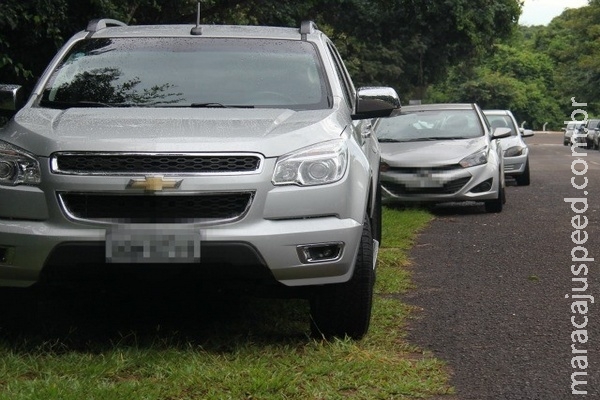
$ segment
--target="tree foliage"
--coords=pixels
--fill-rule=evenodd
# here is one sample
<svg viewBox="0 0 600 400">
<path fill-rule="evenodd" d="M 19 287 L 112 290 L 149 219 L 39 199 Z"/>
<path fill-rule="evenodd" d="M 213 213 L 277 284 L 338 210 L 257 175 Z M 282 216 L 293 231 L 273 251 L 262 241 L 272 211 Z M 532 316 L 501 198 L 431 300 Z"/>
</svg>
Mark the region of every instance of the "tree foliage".
<svg viewBox="0 0 600 400">
<path fill-rule="evenodd" d="M 537 35 L 533 42 L 534 49 L 539 53 L 546 54 L 553 60 L 556 71 L 555 77 L 557 89 L 557 95 L 561 103 L 568 109 L 567 116 L 572 112 L 571 98 L 576 97 L 577 101 L 582 103 L 586 102 L 590 107 L 588 111 L 596 116 L 600 115 L 600 99 L 596 89 L 600 83 L 600 1 L 592 1 L 589 6 L 576 9 L 568 9 L 559 17 L 553 20 L 551 24 Z"/>
<path fill-rule="evenodd" d="M 437 102 L 475 102 L 485 109 L 510 109 L 519 120 L 527 122 L 527 126 L 542 128 L 545 123 L 554 124 L 564 120 L 561 110 L 553 95 L 554 89 L 554 66 L 552 61 L 548 56 L 534 52 L 525 48 L 504 44 L 498 44 L 490 54 L 482 60 L 480 64 L 473 68 L 465 68 L 464 64 L 452 68 L 445 83 L 436 87 L 431 97 Z"/>
<path fill-rule="evenodd" d="M 423 94 L 429 85 L 445 78 L 448 68 L 452 65 L 481 57 L 500 38 L 508 36 L 516 25 L 521 8 L 519 0 L 294 0 L 283 2 L 276 0 L 203 0 L 202 5 L 202 23 L 298 26 L 301 20 L 312 19 L 331 37 L 338 47 L 358 85 L 387 85 L 395 87 L 405 99 Z M 131 24 L 175 23 L 195 23 L 197 0 L 54 0 L 50 2 L 43 0 L 3 0 L 0 8 L 0 82 L 32 84 L 61 44 L 74 33 L 84 28 L 89 20 L 100 17 L 115 18 Z"/>
<path fill-rule="evenodd" d="M 600 83 L 600 0 L 591 0 L 588 6 L 575 9 L 567 9 L 547 26 L 519 27 L 511 37 L 502 39 L 493 47 L 493 51 L 473 64 L 460 63 L 451 68 L 445 80 L 434 87 L 428 99 L 432 101 L 474 101 L 487 108 L 510 108 L 523 121 L 527 121 L 527 126 L 539 129 L 547 123 L 549 129 L 559 129 L 568 120 L 574 109 L 572 102 L 573 97 L 580 103 L 586 103 L 589 117 L 600 117 L 600 97 L 596 89 Z"/>
</svg>

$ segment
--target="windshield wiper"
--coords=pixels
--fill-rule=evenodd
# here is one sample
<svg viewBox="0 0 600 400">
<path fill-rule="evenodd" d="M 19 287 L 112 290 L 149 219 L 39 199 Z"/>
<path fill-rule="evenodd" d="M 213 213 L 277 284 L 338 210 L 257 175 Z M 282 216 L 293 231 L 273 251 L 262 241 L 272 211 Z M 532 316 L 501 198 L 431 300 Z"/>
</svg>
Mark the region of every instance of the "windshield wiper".
<svg viewBox="0 0 600 400">
<path fill-rule="evenodd" d="M 382 143 L 395 143 L 402 142 L 405 141 L 400 139 L 384 138 L 378 138 L 378 141 Z"/>
<path fill-rule="evenodd" d="M 437 138 L 422 138 L 402 139 L 383 138 L 379 138 L 378 141 L 382 143 L 395 143 L 414 142 L 425 141 L 429 141 L 440 140 Z"/>
<path fill-rule="evenodd" d="M 54 101 L 45 100 L 40 102 L 41 106 L 60 109 L 79 108 L 98 108 L 121 107 L 133 107 L 137 105 L 130 103 L 108 103 L 92 101 L 76 101 L 72 102 Z"/>
<path fill-rule="evenodd" d="M 426 141 L 430 141 L 443 140 L 442 138 L 428 137 L 425 137 L 423 138 L 404 139 L 399 141 L 406 142 L 413 142 Z"/>
<path fill-rule="evenodd" d="M 100 102 L 84 101 L 73 102 L 51 101 L 41 101 L 40 105 L 47 107 L 65 110 L 71 108 L 83 108 L 106 107 L 110 107 L 110 105 L 105 103 Z"/>
<path fill-rule="evenodd" d="M 189 107 L 196 108 L 255 108 L 254 106 L 250 105 L 225 105 L 221 103 L 215 102 L 209 102 L 205 103 L 192 103 Z"/>
<path fill-rule="evenodd" d="M 456 136 L 454 137 L 433 137 L 421 138 L 409 139 L 403 140 L 408 142 L 425 141 L 435 141 L 452 140 L 469 139 L 468 137 Z"/>
</svg>

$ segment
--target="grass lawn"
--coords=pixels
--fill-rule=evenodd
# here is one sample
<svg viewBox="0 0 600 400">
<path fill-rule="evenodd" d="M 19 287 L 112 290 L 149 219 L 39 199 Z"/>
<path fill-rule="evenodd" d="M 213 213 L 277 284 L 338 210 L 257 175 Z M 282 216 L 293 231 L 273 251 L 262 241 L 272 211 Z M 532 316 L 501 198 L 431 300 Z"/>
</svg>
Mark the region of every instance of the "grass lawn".
<svg viewBox="0 0 600 400">
<path fill-rule="evenodd" d="M 416 233 L 432 219 L 426 211 L 384 209 L 383 246 L 380 251 L 374 308 L 370 331 L 363 340 L 315 340 L 309 336 L 308 302 L 297 300 L 243 298 L 233 303 L 188 304 L 185 300 L 155 302 L 161 306 L 140 306 L 108 296 L 95 296 L 91 299 L 67 297 L 63 300 L 53 300 L 52 311 L 32 320 L 26 316 L 0 317 L 0 399 L 14 400 L 153 399 L 398 399 L 419 398 L 452 393 L 444 364 L 405 341 L 405 328 L 412 310 L 400 301 L 400 295 L 411 286 L 407 254 Z"/>
</svg>

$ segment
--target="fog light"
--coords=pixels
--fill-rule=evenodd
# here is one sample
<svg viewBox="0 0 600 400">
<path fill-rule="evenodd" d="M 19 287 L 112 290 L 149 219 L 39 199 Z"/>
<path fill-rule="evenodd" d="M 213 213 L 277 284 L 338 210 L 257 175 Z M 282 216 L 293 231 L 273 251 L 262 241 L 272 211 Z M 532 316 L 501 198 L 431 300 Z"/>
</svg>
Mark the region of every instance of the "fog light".
<svg viewBox="0 0 600 400">
<path fill-rule="evenodd" d="M 302 245 L 297 247 L 297 252 L 302 263 L 312 263 L 330 261 L 336 261 L 341 257 L 344 244 L 341 242 L 335 242 L 331 243 L 325 243 Z"/>
<path fill-rule="evenodd" d="M 15 247 L 4 247 L 0 246 L 0 264 L 2 264 L 11 265 L 13 261 L 15 251 Z"/>
<path fill-rule="evenodd" d="M 494 178 L 491 178 L 487 180 L 474 187 L 471 191 L 473 193 L 480 193 L 489 191 L 492 189 L 493 179 Z"/>
</svg>

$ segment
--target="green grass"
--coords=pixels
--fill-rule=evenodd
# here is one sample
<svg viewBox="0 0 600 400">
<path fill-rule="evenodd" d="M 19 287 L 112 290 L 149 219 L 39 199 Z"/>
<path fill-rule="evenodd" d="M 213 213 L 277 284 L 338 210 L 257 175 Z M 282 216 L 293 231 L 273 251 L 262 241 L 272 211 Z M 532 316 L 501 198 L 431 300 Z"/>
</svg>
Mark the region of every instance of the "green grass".
<svg viewBox="0 0 600 400">
<path fill-rule="evenodd" d="M 39 323 L 31 330 L 13 326 L 13 331 L 0 326 L 0 399 L 14 400 L 153 399 L 409 399 L 452 393 L 444 363 L 427 355 L 405 340 L 405 327 L 412 310 L 398 298 L 410 285 L 406 254 L 416 234 L 432 217 L 425 211 L 384 209 L 384 246 L 381 250 L 372 322 L 369 334 L 362 341 L 342 340 L 316 340 L 309 337 L 306 301 L 298 300 L 246 299 L 232 306 L 207 305 L 205 309 L 193 309 L 172 321 L 134 324 L 124 320 L 106 327 L 99 312 L 93 318 L 52 324 L 52 319 Z"/>
</svg>

